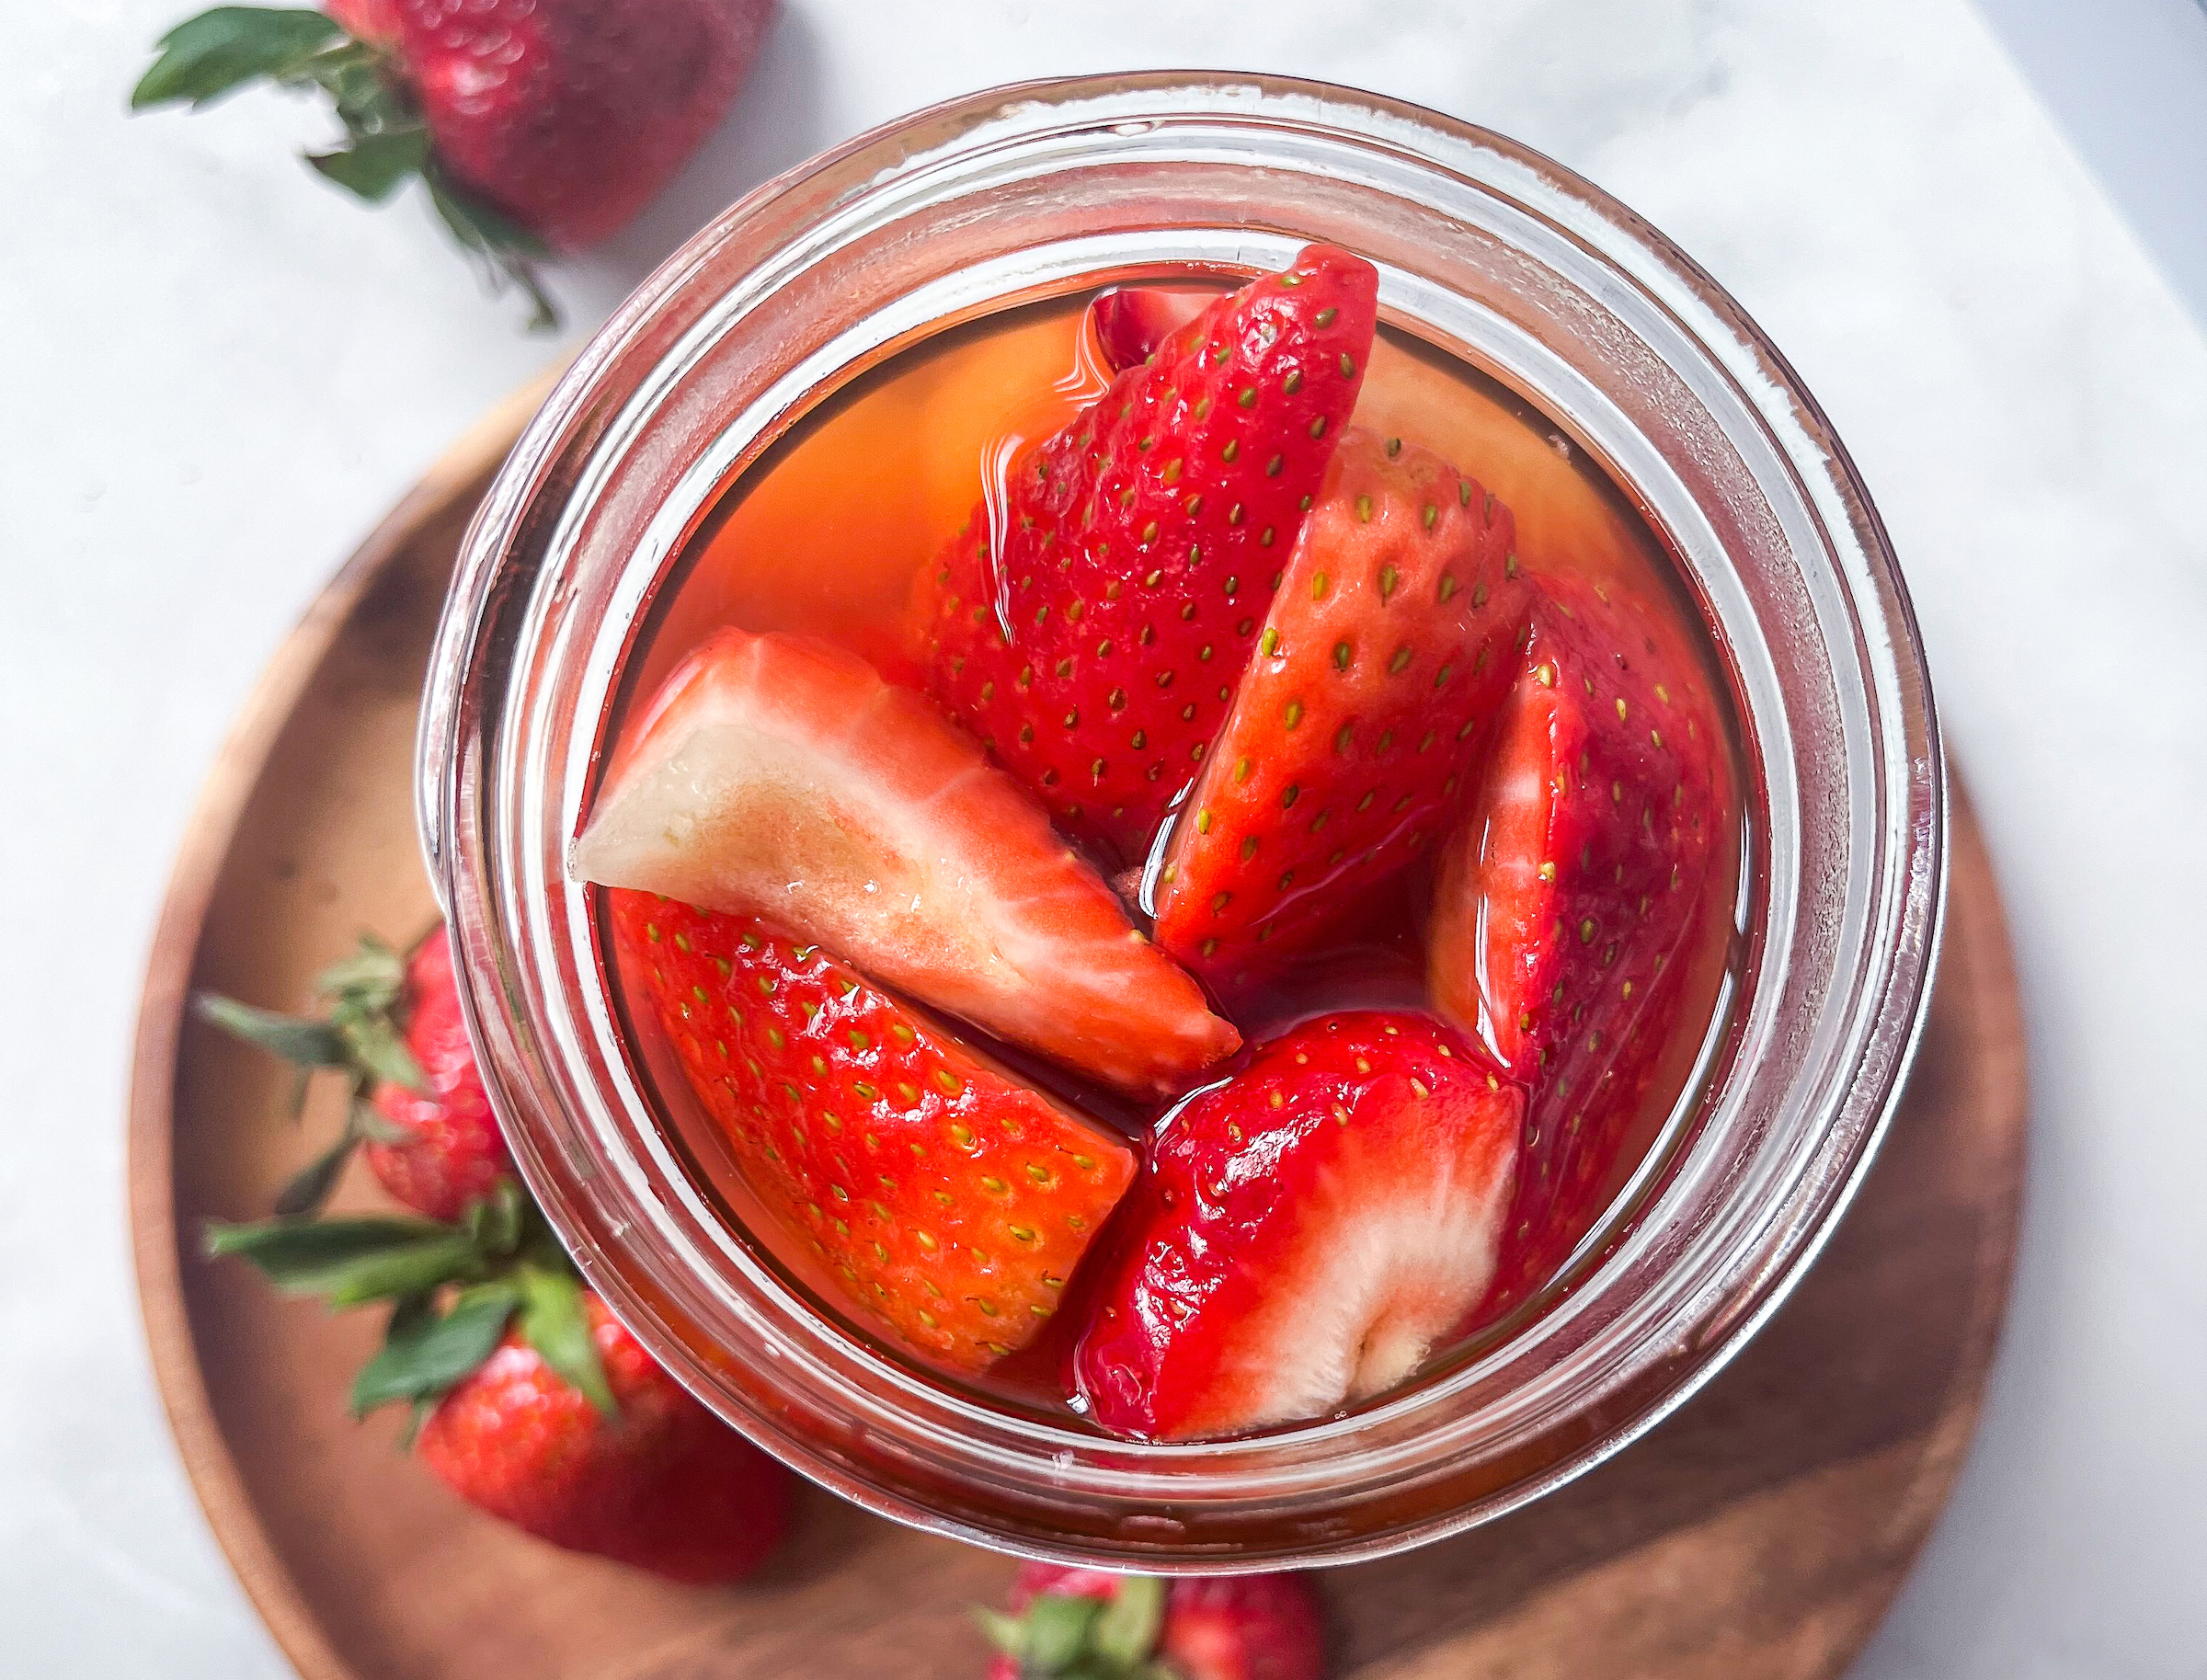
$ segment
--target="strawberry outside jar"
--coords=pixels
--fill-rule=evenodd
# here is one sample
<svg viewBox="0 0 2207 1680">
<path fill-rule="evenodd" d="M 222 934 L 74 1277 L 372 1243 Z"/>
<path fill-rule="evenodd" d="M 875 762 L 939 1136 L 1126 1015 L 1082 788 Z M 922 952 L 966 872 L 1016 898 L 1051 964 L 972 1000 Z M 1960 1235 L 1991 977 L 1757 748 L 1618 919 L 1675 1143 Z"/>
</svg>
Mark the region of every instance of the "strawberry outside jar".
<svg viewBox="0 0 2207 1680">
<path fill-rule="evenodd" d="M 1565 170 L 1495 135 L 1374 95 L 1286 79 L 1157 74 L 1000 88 L 914 115 L 795 169 L 738 203 L 650 279 L 583 351 L 519 442 L 472 526 L 432 658 L 417 779 L 423 842 L 452 928 L 485 1078 L 524 1175 L 597 1290 L 668 1368 L 760 1445 L 858 1504 L 916 1526 L 1041 1558 L 1160 1572 L 1242 1571 L 1368 1559 L 1487 1521 L 1584 1472 L 1683 1403 L 1766 1320 L 1808 1265 L 1860 1180 L 1897 1099 L 1928 1000 L 1944 894 L 1945 791 L 1928 683 L 1902 580 L 1870 499 L 1814 403 L 1740 308 L 1641 220 Z M 1645 510 L 1727 665 L 1745 791 L 1735 982 L 1659 1148 L 1561 1274 L 1515 1316 L 1402 1387 L 1326 1419 L 1199 1445 L 1115 1440 L 1063 1412 L 969 1390 L 852 1331 L 748 1233 L 742 1195 L 706 1181 L 669 1118 L 649 1051 L 626 1031 L 593 897 L 566 870 L 649 624 L 678 585 L 687 544 L 725 487 L 834 391 L 926 336 L 1011 307 L 1135 277 L 1274 270 L 1312 240 L 1346 246 L 1378 266 L 1384 321 L 1524 395 Z"/>
</svg>

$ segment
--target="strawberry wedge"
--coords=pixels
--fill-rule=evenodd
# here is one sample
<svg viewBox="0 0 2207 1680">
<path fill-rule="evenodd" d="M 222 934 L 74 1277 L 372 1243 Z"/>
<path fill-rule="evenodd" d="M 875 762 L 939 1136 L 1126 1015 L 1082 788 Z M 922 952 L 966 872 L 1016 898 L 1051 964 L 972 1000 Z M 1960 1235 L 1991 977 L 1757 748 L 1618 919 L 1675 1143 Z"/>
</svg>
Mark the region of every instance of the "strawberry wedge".
<svg viewBox="0 0 2207 1680">
<path fill-rule="evenodd" d="M 1170 1092 L 1238 1045 L 1235 1029 L 1211 1013 L 1194 981 L 1135 931 L 1110 889 L 1053 834 L 1042 811 L 917 694 L 889 685 L 855 656 L 806 640 L 725 629 L 703 645 L 669 678 L 613 771 L 570 862 L 576 876 L 603 886 L 639 888 L 726 913 L 763 915 L 840 953 L 870 977 L 1119 1089 L 1142 1095 Z"/>
<path fill-rule="evenodd" d="M 1285 561 L 1358 394 L 1375 331 L 1377 275 L 1369 264 L 1337 248 L 1312 246 L 1289 269 L 1215 301 L 1140 364 L 1127 367 L 1072 424 L 1014 463 L 1001 508 L 985 499 L 916 585 L 910 619 L 912 649 L 936 697 L 1047 806 L 1052 819 L 1128 862 L 1138 860 L 1170 804 L 1194 776 L 1226 710 Z"/>
<path fill-rule="evenodd" d="M 1469 1040 L 1426 1015 L 1355 1012 L 1320 1017 L 1262 1047 L 1230 1081 L 1193 1097 L 1157 1140 L 1075 1356 L 1075 1377 L 1098 1424 L 1124 1434 L 1162 1439 L 1210 1438 L 1328 1413 L 1401 1382 L 1472 1312 L 1493 1279 L 1516 1157 L 1522 1100 Z"/>
<path fill-rule="evenodd" d="M 1647 1080 L 1672 1037 L 1684 1000 L 1679 969 L 1708 927 L 1706 917 L 1730 911 L 1729 883 L 1718 869 L 1733 804 L 1720 715 L 1699 663 L 1649 602 L 1620 586 L 1545 577 L 1537 585 L 1523 658 L 1474 808 L 1476 814 L 1445 847 L 1428 934 L 1429 986 L 1435 1006 L 1481 1036 L 1529 1090 L 1526 1163 L 1513 1220 L 1533 1240 L 1524 1250 L 1529 1283 L 1561 1262 L 1581 1224 L 1567 1215 L 1597 1192 L 1641 1105 Z"/>
<path fill-rule="evenodd" d="M 880 992 L 818 946 L 759 918 L 714 915 L 654 895 L 620 890 L 610 895 L 616 948 L 625 980 L 649 1001 L 698 1099 L 721 1129 L 752 1186 L 839 1282 L 852 1309 L 940 1365 L 980 1370 L 1031 1340 L 1053 1314 L 1073 1268 L 1134 1175 L 1134 1155 L 1116 1137 L 1023 1082 L 935 1024 Z"/>
<path fill-rule="evenodd" d="M 1166 949 L 1228 988 L 1286 956 L 1370 903 L 1371 895 L 1445 835 L 1514 672 L 1523 610 L 1509 509 L 1429 450 L 1350 429 L 1298 541 L 1228 719 L 1177 824 L 1157 891 L 1157 940 Z"/>
</svg>

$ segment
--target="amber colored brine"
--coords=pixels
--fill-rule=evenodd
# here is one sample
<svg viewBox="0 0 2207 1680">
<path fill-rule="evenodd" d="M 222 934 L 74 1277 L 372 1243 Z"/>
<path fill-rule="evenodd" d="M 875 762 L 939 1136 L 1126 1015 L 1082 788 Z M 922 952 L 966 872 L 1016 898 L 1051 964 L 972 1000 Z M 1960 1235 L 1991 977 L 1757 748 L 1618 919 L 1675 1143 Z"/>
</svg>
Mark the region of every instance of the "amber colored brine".
<svg viewBox="0 0 2207 1680">
<path fill-rule="evenodd" d="M 683 656 L 723 625 L 818 636 L 857 652 L 893 680 L 909 678 L 901 632 L 914 577 L 987 497 L 1001 505 L 1004 476 L 1023 449 L 1064 426 L 1110 382 L 1081 294 L 1005 312 L 934 336 L 856 379 L 815 407 L 725 491 L 699 527 L 634 646 L 622 690 L 629 705 L 648 695 Z M 1479 371 L 1383 326 L 1368 364 L 1354 423 L 1433 449 L 1503 499 L 1515 515 L 1516 553 L 1529 570 L 1617 584 L 1659 605 L 1701 657 L 1712 694 L 1727 694 L 1702 617 L 1680 586 L 1663 543 L 1617 486 L 1538 409 Z M 1735 815 L 1720 842 L 1695 940 L 1678 955 L 1676 1025 L 1634 1103 L 1555 1159 L 1561 1182 L 1536 1229 L 1513 1216 L 1492 1293 L 1456 1349 L 1435 1351 L 1435 1367 L 1499 1338 L 1544 1304 L 1543 1289 L 1566 1265 L 1630 1226 L 1638 1183 L 1690 1124 L 1697 1070 L 1721 1027 L 1735 964 L 1734 903 L 1742 853 Z M 1252 1045 L 1299 1020 L 1340 1008 L 1426 1008 L 1420 930 L 1432 886 L 1426 872 L 1412 870 L 1365 922 L 1272 984 L 1232 1000 L 1229 1013 Z M 886 1349 L 872 1329 L 842 1319 L 795 1244 L 777 1239 L 703 1108 L 669 1078 L 658 1078 L 656 1097 L 694 1175 L 731 1221 L 852 1334 Z M 1064 1366 L 1079 1326 L 1085 1263 L 1056 1316 L 1035 1343 L 969 1383 L 997 1403 L 1075 1423 Z M 1140 1137 L 1157 1115 L 1014 1054 L 1006 1059 L 1100 1118 Z M 1135 898 L 1135 872 L 1118 877 Z M 1096 859 L 1107 874 L 1124 861 Z"/>
</svg>

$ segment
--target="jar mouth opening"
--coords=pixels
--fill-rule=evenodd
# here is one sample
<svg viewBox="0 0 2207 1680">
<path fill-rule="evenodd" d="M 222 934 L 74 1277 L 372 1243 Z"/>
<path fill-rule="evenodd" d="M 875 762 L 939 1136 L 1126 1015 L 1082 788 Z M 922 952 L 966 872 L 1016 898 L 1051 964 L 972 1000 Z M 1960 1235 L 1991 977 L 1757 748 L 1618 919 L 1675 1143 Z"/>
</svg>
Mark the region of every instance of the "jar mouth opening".
<svg viewBox="0 0 2207 1680">
<path fill-rule="evenodd" d="M 1144 1568 L 1226 1567 L 1191 1531 L 1110 1543 L 1145 1506 L 1381 1505 L 1386 1488 L 1458 1486 L 1449 1509 L 1234 1556 L 1231 1567 L 1372 1555 L 1508 1510 L 1624 1446 L 1711 1376 L 1801 1274 L 1867 1166 L 1921 1026 L 1943 895 L 1943 785 L 1927 683 L 1897 569 L 1865 492 L 1812 399 L 1735 303 L 1632 214 L 1536 154 L 1429 112 L 1316 83 L 1164 73 L 1002 88 L 917 114 L 760 189 L 679 253 L 592 342 L 514 452 L 470 535 L 433 662 L 419 784 L 431 869 L 461 941 L 468 1009 L 521 1169 L 595 1284 L 658 1357 L 738 1426 L 861 1504 L 975 1539 L 1069 1559 L 1140 1558 Z M 1134 1442 L 1006 1409 L 859 1343 L 730 1231 L 657 1126 L 608 988 L 590 898 L 562 870 L 649 606 L 718 492 L 823 395 L 919 337 L 1023 301 L 1164 269 L 1247 276 L 1363 213 L 1393 218 L 1378 264 L 1388 320 L 1517 389 L 1595 457 L 1666 538 L 1730 667 L 1757 822 L 1741 905 L 1755 948 L 1700 1063 L 1660 1149 L 1548 1290 L 1406 1387 L 1337 1415 L 1218 1442 Z M 1451 1457 L 1490 1466 L 1561 1434 L 1552 1457 L 1481 1487 L 1449 1480 Z M 1184 176 L 1213 198 L 1238 171 L 1240 220 L 1188 213 L 1169 196 Z M 948 1475 L 981 1475 L 1022 1514 L 1005 1520 L 939 1491 Z M 1078 1541 L 1054 1535 L 1033 1507 L 1053 1497 L 1094 1504 Z M 1105 192 L 1115 175 L 1145 172 L 1146 217 Z M 922 235 L 959 245 L 961 260 L 911 264 Z M 1076 184 L 1104 191 L 1100 218 L 1063 212 Z M 1573 310 L 1599 319 L 1584 337 L 1554 337 Z M 863 308 L 832 309 L 835 286 L 863 293 Z"/>
</svg>

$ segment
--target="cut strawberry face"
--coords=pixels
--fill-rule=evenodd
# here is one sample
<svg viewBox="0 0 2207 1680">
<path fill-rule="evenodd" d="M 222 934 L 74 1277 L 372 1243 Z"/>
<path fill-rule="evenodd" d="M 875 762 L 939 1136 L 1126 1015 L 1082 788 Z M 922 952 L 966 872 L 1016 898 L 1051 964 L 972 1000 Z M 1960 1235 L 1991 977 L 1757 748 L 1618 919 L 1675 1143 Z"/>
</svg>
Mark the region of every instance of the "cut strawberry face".
<svg viewBox="0 0 2207 1680">
<path fill-rule="evenodd" d="M 1215 291 L 1147 286 L 1109 288 L 1095 297 L 1087 310 L 1086 328 L 1092 334 L 1099 360 L 1113 375 L 1144 362 L 1160 350 L 1172 333 L 1191 322 L 1218 297 Z"/>
<path fill-rule="evenodd" d="M 888 685 L 856 657 L 815 643 L 726 629 L 705 643 L 669 678 L 613 772 L 571 861 L 577 876 L 604 886 L 640 888 L 726 913 L 762 914 L 843 954 L 872 977 L 1115 1087 L 1149 1095 L 1174 1090 L 1240 1042 L 1232 1027 L 1211 1014 L 1195 983 L 1134 931 L 1111 890 L 1053 834 L 1040 809 L 918 695 Z"/>
<path fill-rule="evenodd" d="M 1524 608 L 1507 508 L 1429 451 L 1350 429 L 1297 545 L 1226 724 L 1178 822 L 1156 895 L 1157 939 L 1167 949 L 1229 988 L 1284 958 L 1348 916 L 1447 830 L 1514 671 Z"/>
<path fill-rule="evenodd" d="M 917 585 L 912 610 L 913 647 L 935 696 L 1046 805 L 1053 821 L 1137 861 L 1172 801 L 1195 774 L 1255 642 L 1258 624 L 1358 392 L 1375 330 L 1377 275 L 1367 263 L 1334 247 L 1309 246 L 1292 268 L 1216 301 L 1145 363 L 1127 368 L 1076 422 L 1016 462 L 1000 506 L 987 498 Z"/>
<path fill-rule="evenodd" d="M 1721 717 L 1699 663 L 1646 600 L 1616 586 L 1548 577 L 1538 584 L 1523 662 L 1471 817 L 1445 849 L 1429 932 L 1429 987 L 1436 1006 L 1480 1035 L 1530 1090 L 1525 1165 L 1514 1221 L 1527 1248 L 1527 1282 L 1554 1270 L 1571 1241 L 1572 1221 L 1557 1217 L 1558 1200 L 1585 1194 L 1617 1158 L 1622 1134 L 1637 1117 L 1648 1072 L 1672 1037 L 1682 996 L 1677 973 L 1710 915 L 1729 910 L 1731 884 L 1714 865 L 1729 854 L 1734 799 Z"/>
<path fill-rule="evenodd" d="M 718 916 L 645 893 L 609 894 L 621 972 L 658 1018 L 697 1097 L 725 1135 L 752 1186 L 843 1286 L 849 1306 L 909 1346 L 950 1368 L 979 1371 L 1031 1340 L 1051 1315 L 1070 1273 L 1135 1173 L 1134 1155 L 1116 1137 L 1058 1103 L 873 987 L 821 949 L 760 918 Z"/>
<path fill-rule="evenodd" d="M 1400 1383 L 1471 1312 L 1492 1281 L 1516 1156 L 1522 1099 L 1469 1042 L 1430 1016 L 1366 1012 L 1322 1016 L 1263 1046 L 1230 1081 L 1190 1098 L 1156 1142 L 1117 1253 L 1075 1354 L 1076 1377 L 1098 1423 L 1123 1434 L 1167 1440 L 1218 1436 L 1326 1413 Z"/>
</svg>

